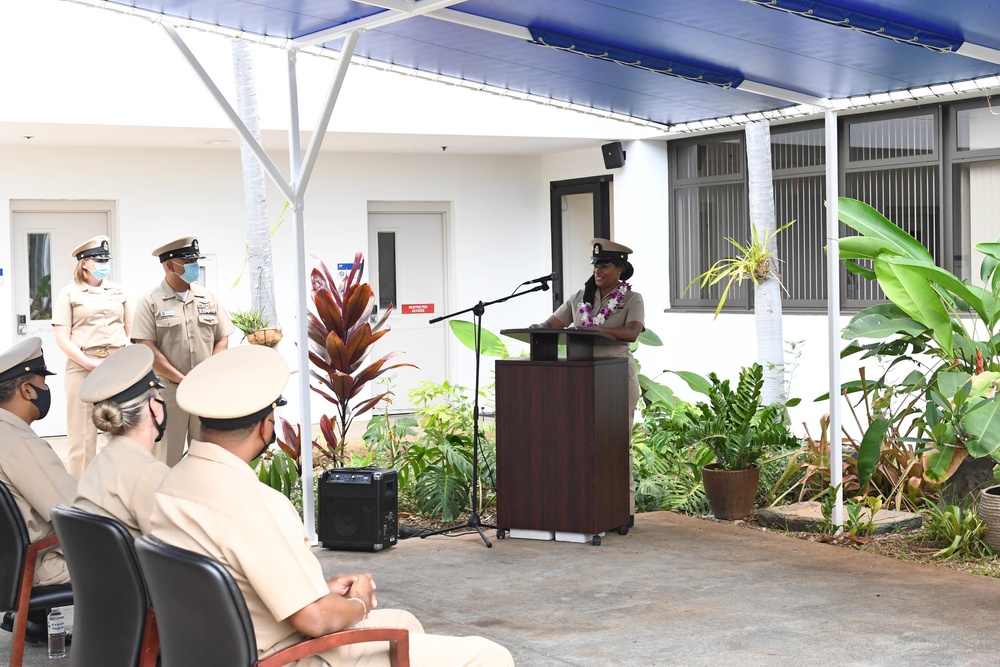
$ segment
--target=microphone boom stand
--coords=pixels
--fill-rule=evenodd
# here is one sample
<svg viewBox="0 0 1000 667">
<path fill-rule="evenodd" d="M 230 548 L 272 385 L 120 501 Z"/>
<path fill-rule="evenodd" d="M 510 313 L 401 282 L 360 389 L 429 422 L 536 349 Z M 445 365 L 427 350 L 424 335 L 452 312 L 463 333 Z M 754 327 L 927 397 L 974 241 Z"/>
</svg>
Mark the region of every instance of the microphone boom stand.
<svg viewBox="0 0 1000 667">
<path fill-rule="evenodd" d="M 431 324 L 469 312 L 474 314 L 475 368 L 475 376 L 473 418 L 473 459 L 472 504 L 468 519 L 465 523 L 421 534 L 420 538 L 447 533 L 464 528 L 472 528 L 478 533 L 488 548 L 492 548 L 492 544 L 483 531 L 482 528 L 497 528 L 495 526 L 482 523 L 479 516 L 478 475 L 479 441 L 479 390 L 482 318 L 486 307 L 537 291 L 547 291 L 549 286 L 547 281 L 542 281 L 536 287 L 488 302 L 480 301 L 474 306 L 429 320 Z"/>
</svg>

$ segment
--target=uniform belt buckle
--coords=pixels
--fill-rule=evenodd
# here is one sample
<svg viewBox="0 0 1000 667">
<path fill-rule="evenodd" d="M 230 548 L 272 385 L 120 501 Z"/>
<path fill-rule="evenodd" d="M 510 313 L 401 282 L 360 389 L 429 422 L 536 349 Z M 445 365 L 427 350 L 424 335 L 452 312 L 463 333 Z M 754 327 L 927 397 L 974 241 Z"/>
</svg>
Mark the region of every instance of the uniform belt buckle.
<svg viewBox="0 0 1000 667">
<path fill-rule="evenodd" d="M 102 348 L 95 353 L 96 358 L 105 358 L 109 356 L 109 350 L 106 348 Z"/>
</svg>

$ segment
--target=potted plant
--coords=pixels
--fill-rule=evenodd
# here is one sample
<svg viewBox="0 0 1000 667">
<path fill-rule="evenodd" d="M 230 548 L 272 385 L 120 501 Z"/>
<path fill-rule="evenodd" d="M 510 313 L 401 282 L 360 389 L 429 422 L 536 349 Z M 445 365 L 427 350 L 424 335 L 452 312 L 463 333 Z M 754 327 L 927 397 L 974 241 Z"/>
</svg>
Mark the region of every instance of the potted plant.
<svg viewBox="0 0 1000 667">
<path fill-rule="evenodd" d="M 230 315 L 233 324 L 244 333 L 244 337 L 250 344 L 263 345 L 274 348 L 282 338 L 282 333 L 280 329 L 269 327 L 269 320 L 264 313 L 264 308 L 259 309 L 239 310 L 233 311 Z"/>
<path fill-rule="evenodd" d="M 714 455 L 713 462 L 703 467 L 702 474 L 706 494 L 715 517 L 727 520 L 744 518 L 752 513 L 759 483 L 761 462 L 770 454 L 797 446 L 798 442 L 791 433 L 785 420 L 784 406 L 779 403 L 762 406 L 763 367 L 756 363 L 741 370 L 737 386 L 733 390 L 728 380 L 722 381 L 712 372 L 707 383 L 698 389 L 708 396 L 708 402 L 698 402 L 696 407 L 699 414 L 689 433 L 692 443 L 707 447 Z"/>
<path fill-rule="evenodd" d="M 1000 553 L 1000 483 L 983 489 L 980 493 L 976 513 L 980 520 L 986 527 L 983 539 L 995 552 Z"/>
</svg>

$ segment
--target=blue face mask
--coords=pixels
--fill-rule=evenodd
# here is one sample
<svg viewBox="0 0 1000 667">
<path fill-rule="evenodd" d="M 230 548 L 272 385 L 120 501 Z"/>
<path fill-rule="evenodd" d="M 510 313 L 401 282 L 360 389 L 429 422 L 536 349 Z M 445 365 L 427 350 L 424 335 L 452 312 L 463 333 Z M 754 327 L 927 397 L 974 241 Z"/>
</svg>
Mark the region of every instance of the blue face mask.
<svg viewBox="0 0 1000 667">
<path fill-rule="evenodd" d="M 110 262 L 97 262 L 92 270 L 90 270 L 91 275 L 98 280 L 103 281 L 110 273 Z"/>
<path fill-rule="evenodd" d="M 195 262 L 195 263 L 184 265 L 184 272 L 179 276 L 183 281 L 189 284 L 197 282 L 200 277 L 201 272 L 201 268 L 199 264 Z"/>
</svg>

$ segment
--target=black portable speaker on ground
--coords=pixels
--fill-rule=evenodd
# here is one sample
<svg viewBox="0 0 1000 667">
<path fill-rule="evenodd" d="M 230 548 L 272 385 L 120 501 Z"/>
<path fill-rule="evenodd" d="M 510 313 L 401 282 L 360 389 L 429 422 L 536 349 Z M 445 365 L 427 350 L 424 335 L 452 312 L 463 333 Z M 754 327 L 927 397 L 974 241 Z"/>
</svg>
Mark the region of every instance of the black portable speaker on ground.
<svg viewBox="0 0 1000 667">
<path fill-rule="evenodd" d="M 375 467 L 339 468 L 324 471 L 319 478 L 318 538 L 324 548 L 344 550 L 377 551 L 396 544 L 398 537 L 398 497 L 397 474 L 395 470 Z"/>
</svg>

